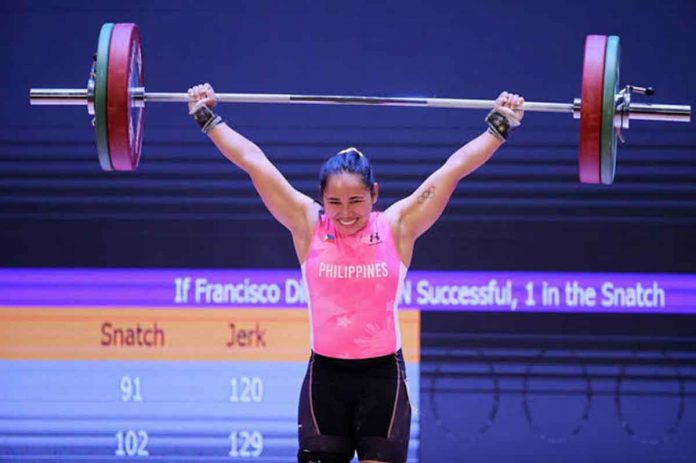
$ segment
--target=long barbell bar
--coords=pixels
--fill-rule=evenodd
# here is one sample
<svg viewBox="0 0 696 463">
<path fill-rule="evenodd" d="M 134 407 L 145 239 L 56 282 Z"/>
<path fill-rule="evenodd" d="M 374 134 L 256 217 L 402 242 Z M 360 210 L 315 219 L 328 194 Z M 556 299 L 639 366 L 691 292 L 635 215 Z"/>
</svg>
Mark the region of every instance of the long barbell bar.
<svg viewBox="0 0 696 463">
<path fill-rule="evenodd" d="M 495 104 L 494 100 L 440 98 L 386 97 L 360 96 L 318 95 L 220 93 L 217 96 L 219 102 L 226 103 L 314 104 L 419 107 L 461 109 L 492 109 Z M 691 106 L 685 105 L 634 103 L 632 101 L 627 112 L 628 118 L 632 120 L 664 121 L 669 122 L 689 122 L 691 117 Z M 87 89 L 63 89 L 31 88 L 30 93 L 30 105 L 90 105 L 91 96 Z M 186 102 L 190 99 L 187 93 L 145 92 L 143 88 L 134 88 L 131 93 L 135 106 L 141 106 L 147 103 L 163 103 Z M 581 99 L 575 99 L 573 103 L 541 102 L 525 102 L 522 108 L 526 111 L 568 113 L 580 118 Z"/>
<path fill-rule="evenodd" d="M 86 89 L 61 88 L 57 89 L 35 88 L 30 90 L 30 104 L 35 105 L 85 105 L 89 114 L 93 116 L 99 160 L 102 170 L 133 170 L 137 167 L 141 154 L 143 126 L 143 109 L 146 104 L 158 102 L 187 102 L 189 98 L 187 93 L 146 93 L 143 73 L 140 30 L 135 23 L 106 23 L 101 27 L 98 43 Z M 687 105 L 637 103 L 632 101 L 631 93 L 650 95 L 655 92 L 650 88 L 629 85 L 619 89 L 620 45 L 619 36 L 587 35 L 585 42 L 582 73 L 581 97 L 569 103 L 525 102 L 523 109 L 527 111 L 566 113 L 580 120 L 578 160 L 580 182 L 613 184 L 617 155 L 617 140 L 625 141 L 621 131 L 629 128 L 631 120 L 674 122 L 689 122 L 691 118 L 691 107 Z M 490 100 L 414 97 L 395 97 L 234 93 L 221 93 L 216 96 L 221 103 L 255 103 L 396 106 L 490 110 L 496 103 Z"/>
</svg>

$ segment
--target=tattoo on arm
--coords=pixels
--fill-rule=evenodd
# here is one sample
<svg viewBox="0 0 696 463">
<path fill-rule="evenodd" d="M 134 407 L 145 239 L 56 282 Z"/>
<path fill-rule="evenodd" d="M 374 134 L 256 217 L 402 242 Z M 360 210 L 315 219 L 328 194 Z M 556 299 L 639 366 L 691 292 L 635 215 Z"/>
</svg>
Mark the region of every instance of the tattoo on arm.
<svg viewBox="0 0 696 463">
<path fill-rule="evenodd" d="M 423 203 L 427 200 L 431 199 L 434 195 L 435 190 L 435 186 L 430 186 L 419 196 L 417 200 L 418 204 L 422 204 Z"/>
</svg>

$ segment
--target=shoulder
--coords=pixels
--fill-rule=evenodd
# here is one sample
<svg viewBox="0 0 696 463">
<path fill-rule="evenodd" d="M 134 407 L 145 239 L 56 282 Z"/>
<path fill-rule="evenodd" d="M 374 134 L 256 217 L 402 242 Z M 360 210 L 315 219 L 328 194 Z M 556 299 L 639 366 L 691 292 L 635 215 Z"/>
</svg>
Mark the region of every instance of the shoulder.
<svg viewBox="0 0 696 463">
<path fill-rule="evenodd" d="M 311 235 L 319 225 L 326 221 L 326 217 L 322 206 L 318 201 L 314 201 L 307 207 L 306 214 L 307 232 Z"/>
<path fill-rule="evenodd" d="M 305 219 L 303 222 L 303 226 L 292 230 L 291 231 L 296 253 L 300 264 L 303 264 L 306 258 L 313 237 L 318 227 L 322 222 L 324 217 L 322 208 L 320 204 L 316 202 L 313 202 L 307 206 L 305 212 Z"/>
<path fill-rule="evenodd" d="M 402 202 L 397 202 L 385 210 L 383 214 L 385 220 L 388 224 L 390 229 L 402 263 L 407 267 L 409 267 L 411 261 L 415 240 L 409 233 L 405 232 L 402 226 Z"/>
<path fill-rule="evenodd" d="M 398 229 L 400 225 L 401 217 L 401 209 L 398 201 L 397 202 L 388 207 L 385 211 L 380 213 L 393 229 Z"/>
<path fill-rule="evenodd" d="M 383 212 L 378 212 L 378 222 L 380 222 L 391 230 L 391 233 L 397 243 L 399 242 L 400 236 L 400 227 L 399 216 L 391 206 L 390 208 Z"/>
</svg>

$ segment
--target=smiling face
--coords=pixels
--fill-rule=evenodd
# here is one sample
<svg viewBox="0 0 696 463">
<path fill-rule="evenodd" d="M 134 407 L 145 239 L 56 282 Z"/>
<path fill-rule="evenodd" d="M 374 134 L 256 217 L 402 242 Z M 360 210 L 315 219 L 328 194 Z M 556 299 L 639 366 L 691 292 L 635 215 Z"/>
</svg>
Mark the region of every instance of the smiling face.
<svg viewBox="0 0 696 463">
<path fill-rule="evenodd" d="M 374 193 L 365 185 L 360 175 L 346 172 L 342 172 L 328 176 L 323 193 L 323 203 L 324 211 L 331 220 L 338 231 L 348 235 L 354 234 L 367 225 L 373 206 L 378 196 L 378 184 L 374 184 Z"/>
</svg>

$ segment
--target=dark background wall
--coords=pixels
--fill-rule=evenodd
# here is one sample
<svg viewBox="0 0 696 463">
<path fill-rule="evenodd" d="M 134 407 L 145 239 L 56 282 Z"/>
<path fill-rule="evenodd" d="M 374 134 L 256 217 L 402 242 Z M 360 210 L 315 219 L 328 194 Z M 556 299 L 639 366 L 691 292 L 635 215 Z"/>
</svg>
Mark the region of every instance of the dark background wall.
<svg viewBox="0 0 696 463">
<path fill-rule="evenodd" d="M 530 101 L 570 102 L 579 95 L 584 37 L 591 33 L 620 35 L 622 47 L 621 84 L 654 85 L 657 103 L 695 104 L 696 67 L 690 57 L 696 40 L 696 3 L 691 0 L 655 2 L 374 1 L 328 2 L 304 1 L 3 1 L 0 5 L 0 81 L 5 91 L 0 115 L 0 265 L 4 267 L 93 267 L 287 268 L 297 266 L 288 233 L 268 216 L 246 177 L 223 159 L 191 123 L 183 104 L 147 106 L 142 164 L 135 173 L 101 173 L 86 109 L 28 106 L 29 87 L 84 87 L 102 22 L 133 21 L 142 27 L 147 90 L 184 92 L 193 83 L 208 81 L 223 92 L 350 94 L 493 99 L 503 88 L 523 94 Z M 539 455 L 577 462 L 579 447 L 589 452 L 595 461 L 615 459 L 685 461 L 696 449 L 686 436 L 694 431 L 693 406 L 693 350 L 696 320 L 690 316 L 521 315 L 425 314 L 423 320 L 422 459 L 430 462 L 445 455 L 468 454 L 474 460 L 493 454 L 503 461 L 534 461 Z M 693 124 L 634 122 L 620 151 L 616 184 L 609 186 L 580 185 L 577 181 L 578 122 L 566 115 L 529 113 L 511 141 L 485 166 L 462 182 L 441 221 L 419 242 L 412 269 L 694 273 L 696 253 L 696 134 Z M 230 105 L 220 109 L 230 124 L 259 144 L 298 189 L 314 196 L 317 190 L 316 174 L 322 159 L 347 146 L 356 145 L 374 161 L 382 193 L 380 208 L 409 193 L 456 148 L 483 130 L 482 111 L 354 107 Z M 601 373 L 583 366 L 588 358 L 602 358 L 593 368 L 606 369 L 607 393 L 592 404 L 602 412 L 585 416 L 586 389 L 580 388 L 577 414 L 595 432 L 574 432 L 576 425 L 568 425 L 568 439 L 546 439 L 529 421 L 532 412 L 524 408 L 524 372 L 555 351 L 584 385 L 586 377 Z M 648 357 L 648 376 L 667 371 L 669 384 L 684 384 L 685 412 L 673 390 L 651 404 L 638 421 L 658 423 L 648 434 L 661 435 L 666 428 L 670 440 L 633 437 L 614 410 L 614 386 L 621 376 L 621 362 L 635 362 L 636 348 Z M 441 395 L 429 380 L 446 374 L 441 362 L 477 365 L 486 391 L 498 391 L 498 403 L 516 409 L 518 418 L 475 429 L 471 440 L 446 430 L 470 424 L 466 413 L 445 419 L 437 406 L 464 411 L 473 396 L 457 384 Z M 661 428 L 656 413 L 675 408 Z M 484 424 L 504 416 L 483 411 Z M 680 418 L 671 432 L 673 415 Z M 565 403 L 544 410 L 564 409 Z"/>
</svg>

